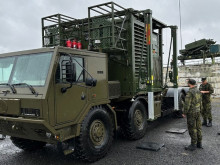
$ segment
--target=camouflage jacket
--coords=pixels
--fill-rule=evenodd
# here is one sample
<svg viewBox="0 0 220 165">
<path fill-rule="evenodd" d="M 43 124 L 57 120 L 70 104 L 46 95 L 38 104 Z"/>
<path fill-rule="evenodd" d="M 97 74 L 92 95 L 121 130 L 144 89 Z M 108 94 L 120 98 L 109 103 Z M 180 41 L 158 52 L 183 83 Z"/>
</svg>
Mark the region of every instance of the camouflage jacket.
<svg viewBox="0 0 220 165">
<path fill-rule="evenodd" d="M 200 85 L 199 90 L 202 91 L 209 91 L 209 93 L 202 94 L 202 101 L 206 103 L 207 103 L 211 102 L 211 98 L 210 100 L 211 96 L 210 98 L 211 94 L 215 91 L 214 90 L 211 84 L 208 83 L 204 85 L 202 84 Z"/>
<path fill-rule="evenodd" d="M 194 88 L 190 88 L 185 98 L 184 110 L 184 114 L 186 114 L 200 112 L 202 108 L 202 101 L 201 92 L 196 88 L 198 87 L 192 87 Z"/>
</svg>

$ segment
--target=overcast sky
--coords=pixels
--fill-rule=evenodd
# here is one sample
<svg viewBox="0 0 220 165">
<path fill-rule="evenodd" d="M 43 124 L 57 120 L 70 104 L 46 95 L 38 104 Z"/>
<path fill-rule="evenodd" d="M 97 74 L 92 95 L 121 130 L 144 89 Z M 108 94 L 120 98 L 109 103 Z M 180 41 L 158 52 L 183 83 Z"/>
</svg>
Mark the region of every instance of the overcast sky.
<svg viewBox="0 0 220 165">
<path fill-rule="evenodd" d="M 88 16 L 87 9 L 90 6 L 110 1 L 108 0 L 1 0 L 0 11 L 0 20 L 1 24 L 0 29 L 0 53 L 31 49 L 42 47 L 41 32 L 41 18 L 50 15 L 59 13 L 70 16 L 74 18 L 85 18 Z M 182 36 L 183 46 L 188 43 L 202 38 L 213 39 L 220 44 L 220 0 L 181 0 L 182 28 Z M 133 8 L 137 10 L 152 9 L 154 17 L 163 22 L 169 25 L 179 25 L 179 0 L 114 0 L 114 2 L 126 8 Z M 166 31 L 164 37 L 165 51 L 168 51 L 170 37 Z M 178 48 L 181 49 L 179 33 L 178 31 Z"/>
</svg>

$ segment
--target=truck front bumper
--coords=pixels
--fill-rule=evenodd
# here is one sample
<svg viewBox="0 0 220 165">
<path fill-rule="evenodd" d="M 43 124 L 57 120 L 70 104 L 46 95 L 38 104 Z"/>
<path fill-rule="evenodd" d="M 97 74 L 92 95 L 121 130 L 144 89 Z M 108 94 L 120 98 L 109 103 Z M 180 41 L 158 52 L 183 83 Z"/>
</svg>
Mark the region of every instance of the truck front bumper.
<svg viewBox="0 0 220 165">
<path fill-rule="evenodd" d="M 0 133 L 4 135 L 8 135 L 10 136 L 33 140 L 42 141 L 49 143 L 56 143 L 60 140 L 59 137 L 60 136 L 58 132 L 56 130 L 43 120 L 39 120 L 20 118 L 8 117 L 0 116 Z"/>
</svg>

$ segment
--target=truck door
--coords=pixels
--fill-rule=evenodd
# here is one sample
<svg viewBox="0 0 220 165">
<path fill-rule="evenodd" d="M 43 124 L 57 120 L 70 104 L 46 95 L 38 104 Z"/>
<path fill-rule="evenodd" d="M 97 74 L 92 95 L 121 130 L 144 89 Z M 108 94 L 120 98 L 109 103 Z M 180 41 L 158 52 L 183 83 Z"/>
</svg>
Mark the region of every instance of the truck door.
<svg viewBox="0 0 220 165">
<path fill-rule="evenodd" d="M 85 87 L 85 75 L 84 70 L 83 68 L 85 63 L 85 59 L 81 57 L 72 56 L 72 62 L 75 66 L 76 73 L 76 77 L 75 82 L 74 82 L 72 87 L 70 88 L 64 93 L 61 92 L 61 89 L 70 86 L 70 84 L 66 78 L 66 71 L 65 67 L 68 62 L 69 62 L 70 56 L 61 56 L 59 62 L 57 69 L 55 81 L 56 81 L 55 88 L 55 106 L 56 124 L 59 124 L 74 121 L 79 114 L 85 106 L 87 102 L 87 90 Z"/>
</svg>

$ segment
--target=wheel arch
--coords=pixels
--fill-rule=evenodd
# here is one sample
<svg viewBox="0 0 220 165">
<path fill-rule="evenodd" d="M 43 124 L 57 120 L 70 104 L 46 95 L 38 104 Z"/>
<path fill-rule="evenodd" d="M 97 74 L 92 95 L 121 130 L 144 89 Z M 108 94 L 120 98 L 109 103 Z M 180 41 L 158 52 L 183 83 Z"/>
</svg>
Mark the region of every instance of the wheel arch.
<svg viewBox="0 0 220 165">
<path fill-rule="evenodd" d="M 187 91 L 188 93 L 189 87 L 179 87 L 178 90 L 178 95 L 180 95 L 180 93 L 184 93 L 186 96 Z M 165 97 L 174 97 L 174 88 L 168 88 L 168 90 Z"/>
<path fill-rule="evenodd" d="M 108 112 L 110 115 L 113 121 L 113 126 L 114 130 L 117 130 L 117 126 L 118 128 L 117 123 L 117 118 L 116 113 L 113 109 L 109 104 L 105 104 L 103 105 L 102 105 Z"/>
<path fill-rule="evenodd" d="M 90 107 L 87 112 L 86 114 L 88 114 L 90 110 L 96 107 L 101 107 L 99 108 L 103 107 L 104 107 L 104 108 L 110 115 L 113 121 L 113 123 L 112 121 L 113 127 L 116 131 L 117 129 L 117 120 L 116 113 L 113 109 L 109 104 L 100 104 L 98 105 L 94 105 L 90 106 Z M 84 119 L 86 116 L 85 114 L 85 116 Z"/>
<path fill-rule="evenodd" d="M 164 98 L 162 103 L 163 107 L 162 108 L 164 109 L 169 108 L 173 108 L 174 106 L 174 88 L 168 88 L 168 90 L 165 97 Z M 178 100 L 180 100 L 181 94 L 182 93 L 184 94 L 184 98 L 185 97 L 189 89 L 188 87 L 179 87 L 178 90 Z"/>
</svg>

